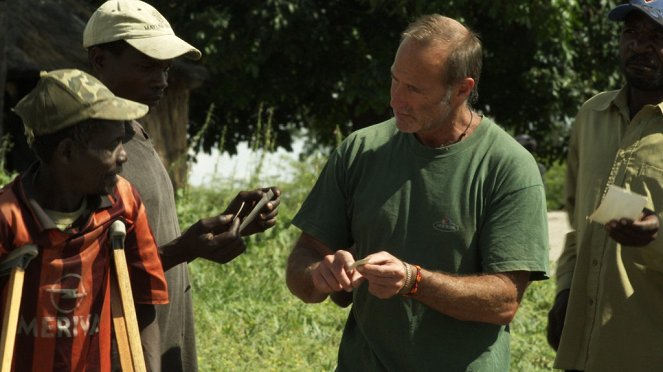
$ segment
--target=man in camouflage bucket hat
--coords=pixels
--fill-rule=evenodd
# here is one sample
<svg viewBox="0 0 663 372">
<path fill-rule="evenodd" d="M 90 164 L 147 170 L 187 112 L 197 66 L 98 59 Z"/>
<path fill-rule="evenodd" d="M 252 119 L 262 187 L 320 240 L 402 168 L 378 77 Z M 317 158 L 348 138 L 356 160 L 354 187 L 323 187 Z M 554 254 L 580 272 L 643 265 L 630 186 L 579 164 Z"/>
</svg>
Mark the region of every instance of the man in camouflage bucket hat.
<svg viewBox="0 0 663 372">
<path fill-rule="evenodd" d="M 159 349 L 158 324 L 155 320 L 155 305 L 168 303 L 167 284 L 157 251 L 157 246 L 149 226 L 144 206 L 135 189 L 119 175 L 127 158 L 122 142 L 126 137 L 125 122 L 142 117 L 149 109 L 145 105 L 117 97 L 94 77 L 78 70 L 58 70 L 42 75 L 35 89 L 20 101 L 14 110 L 22 119 L 38 161 L 0 190 L 0 259 L 15 250 L 28 244 L 38 245 L 39 253 L 26 269 L 12 369 L 18 371 L 43 370 L 111 370 L 110 262 L 109 229 L 114 220 L 123 220 L 127 229 L 125 249 L 138 321 L 149 370 L 160 370 L 159 359 L 151 360 L 146 355 Z"/>
<path fill-rule="evenodd" d="M 22 117 L 30 145 L 34 140 L 35 135 L 51 134 L 89 119 L 99 119 L 119 121 L 130 120 L 142 117 L 148 112 L 149 108 L 145 105 L 117 97 L 93 76 L 78 70 L 57 70 L 50 73 L 42 73 L 41 79 L 32 93 L 23 98 L 14 110 Z"/>
<path fill-rule="evenodd" d="M 238 230 L 240 219 L 232 219 L 244 203 L 240 218 L 244 217 L 268 189 L 261 189 L 240 192 L 221 215 L 199 220 L 181 234 L 176 212 L 173 188 L 168 173 L 155 149 L 148 133 L 137 121 L 131 121 L 132 134 L 125 147 L 131 158 L 141 160 L 128 163 L 122 173 L 139 191 L 145 201 L 149 220 L 158 244 L 168 283 L 170 304 L 156 308 L 160 327 L 162 364 L 167 371 L 197 371 L 197 365 L 191 285 L 189 279 L 187 263 L 199 257 L 220 263 L 231 261 L 246 250 L 241 236 L 262 232 L 275 225 L 280 201 L 280 191 L 273 187 L 275 198 L 264 206 L 259 217 L 239 234 Z M 196 60 L 202 57 L 200 51 L 176 36 L 167 20 L 155 9 L 145 2 L 132 0 L 112 0 L 104 3 L 92 15 L 84 30 L 83 45 L 87 50 L 92 73 L 116 95 L 146 104 L 155 109 L 166 92 L 169 69 L 174 58 L 183 57 Z"/>
</svg>

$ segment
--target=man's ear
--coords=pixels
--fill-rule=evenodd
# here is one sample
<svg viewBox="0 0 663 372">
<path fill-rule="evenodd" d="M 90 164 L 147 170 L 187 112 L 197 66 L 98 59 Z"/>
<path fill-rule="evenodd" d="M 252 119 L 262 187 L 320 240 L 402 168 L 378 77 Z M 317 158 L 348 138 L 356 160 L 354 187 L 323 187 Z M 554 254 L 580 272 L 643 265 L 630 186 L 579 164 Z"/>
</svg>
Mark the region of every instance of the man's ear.
<svg viewBox="0 0 663 372">
<path fill-rule="evenodd" d="M 71 162 L 74 154 L 74 148 L 76 145 L 71 138 L 65 138 L 58 143 L 53 154 L 54 159 L 51 161 L 56 161 L 62 163 L 67 163 Z"/>
<path fill-rule="evenodd" d="M 456 87 L 457 88 L 456 93 L 457 97 L 463 101 L 468 100 L 471 93 L 475 85 L 475 80 L 470 77 L 466 77 L 459 82 Z"/>
</svg>

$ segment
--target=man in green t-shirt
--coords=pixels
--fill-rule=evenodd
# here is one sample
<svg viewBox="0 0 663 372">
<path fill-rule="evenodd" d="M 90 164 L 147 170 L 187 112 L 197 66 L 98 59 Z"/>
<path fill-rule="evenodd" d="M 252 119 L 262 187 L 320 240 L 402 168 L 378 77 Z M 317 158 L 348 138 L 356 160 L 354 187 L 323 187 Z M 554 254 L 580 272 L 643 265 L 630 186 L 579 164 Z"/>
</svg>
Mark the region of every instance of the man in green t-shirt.
<svg viewBox="0 0 663 372">
<path fill-rule="evenodd" d="M 497 371 L 509 369 L 509 324 L 514 317 L 528 282 L 547 278 L 548 251 L 545 194 L 534 157 L 491 120 L 472 110 L 468 103 L 476 99 L 482 54 L 478 36 L 457 21 L 438 15 L 421 17 L 404 31 L 391 71 L 391 105 L 395 118 L 353 133 L 335 150 L 293 222 L 303 231 L 288 260 L 286 281 L 291 291 L 305 302 L 320 302 L 329 297 L 341 306 L 353 305 L 345 326 L 338 355 L 338 370 L 449 370 Z"/>
</svg>

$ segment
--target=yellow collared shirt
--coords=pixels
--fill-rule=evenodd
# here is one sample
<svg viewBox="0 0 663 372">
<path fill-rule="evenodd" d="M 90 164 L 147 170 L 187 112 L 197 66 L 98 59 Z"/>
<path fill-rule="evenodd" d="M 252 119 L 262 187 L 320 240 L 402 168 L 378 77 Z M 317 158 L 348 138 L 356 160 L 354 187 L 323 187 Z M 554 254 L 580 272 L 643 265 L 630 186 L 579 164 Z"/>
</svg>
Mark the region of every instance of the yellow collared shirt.
<svg viewBox="0 0 663 372">
<path fill-rule="evenodd" d="M 564 329 L 555 363 L 555 368 L 591 371 L 663 371 L 663 233 L 653 242 L 643 247 L 622 246 L 608 236 L 603 226 L 586 218 L 598 205 L 608 185 L 613 184 L 648 197 L 646 208 L 654 210 L 662 222 L 663 202 L 663 103 L 645 106 L 630 120 L 627 101 L 628 86 L 620 90 L 601 93 L 587 101 L 579 111 L 571 136 L 567 167 L 567 209 L 573 231 L 567 235 L 565 247 L 559 261 L 556 276 L 558 291 L 571 288 Z"/>
</svg>

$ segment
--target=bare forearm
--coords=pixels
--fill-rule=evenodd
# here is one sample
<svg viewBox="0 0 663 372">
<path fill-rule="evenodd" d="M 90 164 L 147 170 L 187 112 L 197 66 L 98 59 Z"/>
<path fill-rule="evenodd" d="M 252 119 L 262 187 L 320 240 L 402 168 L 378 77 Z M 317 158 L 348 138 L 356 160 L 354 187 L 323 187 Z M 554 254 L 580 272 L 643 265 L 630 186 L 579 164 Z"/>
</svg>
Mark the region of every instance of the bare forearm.
<svg viewBox="0 0 663 372">
<path fill-rule="evenodd" d="M 306 303 L 316 303 L 324 301 L 328 295 L 317 290 L 314 285 L 311 273 L 320 262 L 321 258 L 316 256 L 315 253 L 307 250 L 298 242 L 293 251 L 289 257 L 286 274 L 286 282 L 288 287 L 292 293 Z"/>
<path fill-rule="evenodd" d="M 288 259 L 288 264 L 286 274 L 286 282 L 291 292 L 305 302 L 310 303 L 322 302 L 329 296 L 338 305 L 344 307 L 351 303 L 351 297 L 346 293 L 352 291 L 361 279 L 359 274 L 349 275 L 346 267 L 354 261 L 352 252 L 341 249 L 334 251 L 325 243 L 306 233 L 302 233 Z"/>
<path fill-rule="evenodd" d="M 164 271 L 166 271 L 173 267 L 183 263 L 191 261 L 192 259 L 188 254 L 187 248 L 183 246 L 180 237 L 158 248 L 161 261 Z"/>
<path fill-rule="evenodd" d="M 495 324 L 508 324 L 514 317 L 527 284 L 529 273 L 525 272 L 518 272 L 506 274 L 497 274 L 474 276 L 456 276 L 422 270 L 422 277 L 417 293 L 412 297 L 440 312 L 459 320 L 481 322 Z"/>
</svg>

